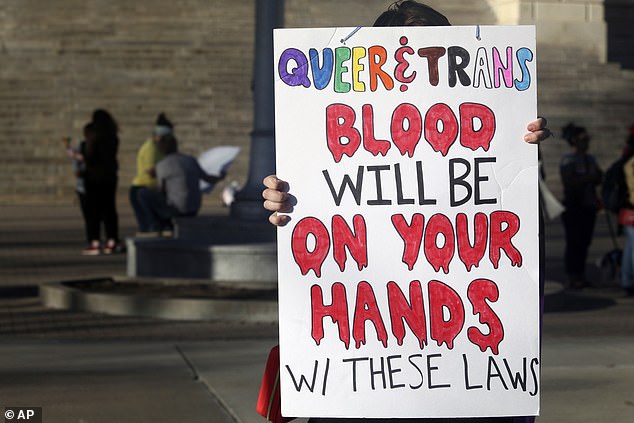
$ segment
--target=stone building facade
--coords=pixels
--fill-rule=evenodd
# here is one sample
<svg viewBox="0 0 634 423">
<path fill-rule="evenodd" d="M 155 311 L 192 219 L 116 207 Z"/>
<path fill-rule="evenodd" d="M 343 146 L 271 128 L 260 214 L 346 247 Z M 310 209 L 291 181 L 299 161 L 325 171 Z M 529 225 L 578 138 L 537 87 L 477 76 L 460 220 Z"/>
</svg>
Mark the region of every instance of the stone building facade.
<svg viewBox="0 0 634 423">
<path fill-rule="evenodd" d="M 234 1 L 208 0 L 54 0 L 2 0 L 0 8 L 0 203 L 57 203 L 73 202 L 73 175 L 61 141 L 64 136 L 81 137 L 81 130 L 95 108 L 108 109 L 120 123 L 120 191 L 122 202 L 134 171 L 135 151 L 149 135 L 158 112 L 165 112 L 175 123 L 182 151 L 195 155 L 217 145 L 237 145 L 243 148 L 226 181 L 246 181 L 253 113 L 252 88 L 255 0 Z M 538 41 L 539 109 L 554 130 L 572 120 L 586 125 L 594 136 L 593 148 L 599 151 L 600 161 L 606 166 L 618 153 L 627 126 L 634 121 L 634 84 L 632 50 L 631 23 L 634 0 L 485 0 L 475 1 L 435 0 L 426 2 L 449 16 L 453 24 L 537 24 Z M 374 19 L 392 0 L 285 0 L 285 27 L 351 26 L 371 25 Z M 548 174 L 555 174 L 559 156 L 566 150 L 565 143 L 555 139 L 544 146 Z M 214 194 L 207 201 L 218 202 L 218 196 Z"/>
</svg>

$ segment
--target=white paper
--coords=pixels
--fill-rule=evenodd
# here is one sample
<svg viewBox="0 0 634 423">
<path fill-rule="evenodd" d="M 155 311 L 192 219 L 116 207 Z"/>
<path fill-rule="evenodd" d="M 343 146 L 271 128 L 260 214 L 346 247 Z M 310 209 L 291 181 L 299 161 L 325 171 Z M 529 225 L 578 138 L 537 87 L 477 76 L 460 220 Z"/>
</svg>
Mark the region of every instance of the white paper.
<svg viewBox="0 0 634 423">
<path fill-rule="evenodd" d="M 536 415 L 539 411 L 539 320 L 537 147 L 523 142 L 527 124 L 536 118 L 536 82 L 535 31 L 533 26 L 500 27 L 482 26 L 476 39 L 476 27 L 361 28 L 343 43 L 356 28 L 287 29 L 274 31 L 277 175 L 288 182 L 297 202 L 288 225 L 278 230 L 279 290 L 282 415 L 300 417 L 435 417 Z M 476 219 L 486 246 L 469 269 L 463 262 L 473 242 Z M 505 85 L 503 66 L 512 74 L 511 87 Z M 399 323 L 410 312 L 412 325 Z M 427 65 L 436 51 L 437 67 Z M 475 150 L 467 145 L 475 141 L 484 143 Z M 403 56 L 409 67 L 396 63 Z M 376 146 L 387 146 L 384 156 Z M 450 86 L 450 75 L 456 76 L 454 86 Z M 458 326 L 462 309 L 465 322 Z M 311 62 L 313 48 L 318 59 Z"/>
<path fill-rule="evenodd" d="M 233 161 L 237 156 L 241 148 L 234 146 L 218 146 L 204 152 L 198 157 L 198 161 L 202 169 L 207 173 L 211 175 L 218 176 L 227 171 Z M 213 185 L 201 180 L 200 183 L 200 190 L 207 193 L 213 189 Z"/>
</svg>

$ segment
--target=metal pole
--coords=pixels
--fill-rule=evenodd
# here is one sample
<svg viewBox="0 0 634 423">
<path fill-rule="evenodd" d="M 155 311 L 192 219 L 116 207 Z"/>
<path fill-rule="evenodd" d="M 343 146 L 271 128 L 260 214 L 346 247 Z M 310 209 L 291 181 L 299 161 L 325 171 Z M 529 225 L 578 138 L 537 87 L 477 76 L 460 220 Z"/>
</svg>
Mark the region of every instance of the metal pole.
<svg viewBox="0 0 634 423">
<path fill-rule="evenodd" d="M 251 146 L 248 179 L 243 189 L 236 194 L 236 198 L 231 207 L 231 215 L 236 218 L 248 220 L 265 220 L 269 213 L 262 206 L 262 179 L 266 176 L 275 172 L 275 126 L 273 68 L 273 29 L 281 27 L 283 23 L 284 4 L 282 0 L 256 0 L 255 56 L 254 67 L 254 126 L 251 135 Z"/>
</svg>

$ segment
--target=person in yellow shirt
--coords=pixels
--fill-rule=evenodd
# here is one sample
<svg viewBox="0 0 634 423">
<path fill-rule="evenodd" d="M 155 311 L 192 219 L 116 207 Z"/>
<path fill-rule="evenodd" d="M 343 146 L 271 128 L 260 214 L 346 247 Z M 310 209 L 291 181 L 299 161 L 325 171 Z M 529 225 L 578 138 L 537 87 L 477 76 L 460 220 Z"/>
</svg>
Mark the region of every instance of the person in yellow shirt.
<svg viewBox="0 0 634 423">
<path fill-rule="evenodd" d="M 137 155 L 137 170 L 129 191 L 129 196 L 130 202 L 134 211 L 138 226 L 138 231 L 137 236 L 154 236 L 159 234 L 151 230 L 150 224 L 152 217 L 146 215 L 145 209 L 141 207 L 138 199 L 141 191 L 150 189 L 154 190 L 158 188 L 155 172 L 155 164 L 164 157 L 157 147 L 157 143 L 163 135 L 173 134 L 174 126 L 167 118 L 164 113 L 160 113 L 158 117 L 152 133 L 152 137 L 146 140 L 139 149 Z"/>
</svg>

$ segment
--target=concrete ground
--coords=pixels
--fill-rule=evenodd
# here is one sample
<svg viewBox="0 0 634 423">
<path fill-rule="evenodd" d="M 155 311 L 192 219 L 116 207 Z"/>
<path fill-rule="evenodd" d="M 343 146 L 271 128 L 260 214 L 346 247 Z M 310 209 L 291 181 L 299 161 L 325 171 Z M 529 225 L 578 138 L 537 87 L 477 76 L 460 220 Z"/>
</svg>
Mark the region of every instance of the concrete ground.
<svg viewBox="0 0 634 423">
<path fill-rule="evenodd" d="M 79 254 L 82 247 L 82 223 L 75 205 L 61 206 L 0 206 L 0 407 L 42 407 L 44 422 L 120 423 L 173 422 L 255 423 L 263 420 L 254 409 L 267 351 L 277 342 L 277 325 L 215 321 L 199 322 L 173 321 L 136 317 L 120 317 L 43 308 L 37 296 L 38 286 L 47 282 L 125 274 L 125 255 L 84 257 Z M 604 218 L 600 215 L 589 262 L 589 274 L 594 286 L 577 292 L 563 289 L 562 260 L 563 242 L 560 222 L 547 224 L 547 266 L 548 292 L 544 325 L 541 392 L 542 410 L 539 422 L 565 423 L 634 422 L 634 297 L 626 298 L 613 280 L 594 265 L 595 260 L 613 248 Z M 122 236 L 133 235 L 134 225 L 129 209 L 120 211 Z M 220 209 L 208 209 L 207 213 L 226 213 Z"/>
</svg>

